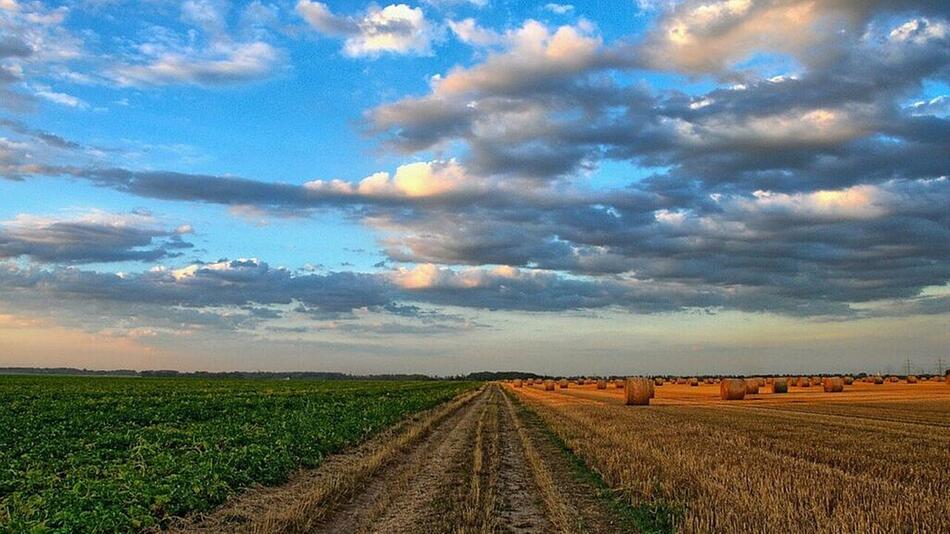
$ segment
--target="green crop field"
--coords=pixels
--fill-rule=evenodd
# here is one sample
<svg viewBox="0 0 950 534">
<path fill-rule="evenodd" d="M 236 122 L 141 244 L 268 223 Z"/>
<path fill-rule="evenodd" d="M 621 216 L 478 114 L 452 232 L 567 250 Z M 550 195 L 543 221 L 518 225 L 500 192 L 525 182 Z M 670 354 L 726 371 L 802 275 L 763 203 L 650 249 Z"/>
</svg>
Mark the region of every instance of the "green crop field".
<svg viewBox="0 0 950 534">
<path fill-rule="evenodd" d="M 157 525 L 174 516 L 209 509 L 250 484 L 280 484 L 294 468 L 317 466 L 327 454 L 359 441 L 414 412 L 429 408 L 475 385 L 463 382 L 417 381 L 411 382 L 233 380 L 52 377 L 0 377 L 0 532 L 126 531 Z"/>
</svg>

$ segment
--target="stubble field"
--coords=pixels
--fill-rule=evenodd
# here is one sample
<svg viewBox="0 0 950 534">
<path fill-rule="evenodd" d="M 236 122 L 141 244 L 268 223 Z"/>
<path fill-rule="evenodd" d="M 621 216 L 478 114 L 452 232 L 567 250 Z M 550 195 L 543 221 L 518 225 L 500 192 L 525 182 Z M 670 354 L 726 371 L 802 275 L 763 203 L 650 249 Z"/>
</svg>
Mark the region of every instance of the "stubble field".
<svg viewBox="0 0 950 534">
<path fill-rule="evenodd" d="M 684 532 L 726 532 L 784 530 L 807 532 L 950 532 L 950 386 L 937 382 L 874 385 L 855 382 L 840 393 L 823 393 L 821 387 L 791 387 L 788 394 L 773 394 L 768 387 L 742 401 L 719 401 L 719 384 L 658 386 L 651 406 L 623 406 L 623 390 L 610 385 L 603 391 L 590 384 L 547 391 L 537 385 L 511 389 L 580 457 L 633 506 L 653 511 L 664 522 Z"/>
</svg>

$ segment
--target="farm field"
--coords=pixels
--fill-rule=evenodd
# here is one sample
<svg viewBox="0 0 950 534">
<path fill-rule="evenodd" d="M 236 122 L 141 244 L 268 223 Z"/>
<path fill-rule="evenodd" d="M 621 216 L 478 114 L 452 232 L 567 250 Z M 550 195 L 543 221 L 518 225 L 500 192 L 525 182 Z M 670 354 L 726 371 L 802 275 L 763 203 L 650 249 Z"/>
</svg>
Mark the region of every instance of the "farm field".
<svg viewBox="0 0 950 534">
<path fill-rule="evenodd" d="M 874 385 L 855 382 L 840 393 L 823 393 L 821 387 L 789 388 L 789 394 L 772 394 L 768 387 L 742 401 L 719 401 L 719 384 L 681 385 L 667 383 L 658 387 L 650 406 L 623 406 L 623 389 L 598 390 L 594 384 L 546 391 L 541 386 L 508 387 L 581 458 L 634 506 L 647 506 L 671 520 L 677 530 L 687 532 L 737 532 L 777 527 L 801 532 L 950 532 L 950 399 L 950 386 L 937 382 Z"/>
<path fill-rule="evenodd" d="M 165 524 L 174 516 L 210 509 L 246 487 L 282 483 L 294 469 L 319 466 L 328 455 L 363 440 L 411 414 L 436 406 L 475 386 L 472 382 L 424 381 L 406 382 L 230 380 L 56 377 L 0 376 L 0 532 L 128 531 Z"/>
<path fill-rule="evenodd" d="M 609 489 L 598 485 L 585 469 L 569 456 L 537 417 L 523 408 L 502 386 L 493 383 L 427 413 L 398 431 L 383 433 L 362 446 L 331 458 L 317 469 L 299 473 L 286 485 L 249 492 L 208 515 L 173 526 L 173 532 L 236 532 L 423 533 L 530 532 L 634 532 L 651 525 L 625 510 Z"/>
</svg>

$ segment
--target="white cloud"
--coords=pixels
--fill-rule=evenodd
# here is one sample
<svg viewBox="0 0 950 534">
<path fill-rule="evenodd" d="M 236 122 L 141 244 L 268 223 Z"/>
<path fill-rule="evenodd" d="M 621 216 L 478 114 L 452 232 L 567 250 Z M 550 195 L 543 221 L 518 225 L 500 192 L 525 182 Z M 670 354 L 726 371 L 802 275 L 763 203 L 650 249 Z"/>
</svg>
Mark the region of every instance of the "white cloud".
<svg viewBox="0 0 950 534">
<path fill-rule="evenodd" d="M 574 6 L 569 4 L 548 3 L 544 6 L 545 10 L 549 11 L 556 14 L 564 15 L 570 13 L 574 11 Z"/>
<path fill-rule="evenodd" d="M 944 39 L 950 32 L 946 23 L 942 21 L 932 21 L 925 18 L 917 18 L 907 21 L 890 32 L 889 36 L 891 40 L 899 42 L 910 42 L 916 44 L 922 44 L 935 39 Z"/>
<path fill-rule="evenodd" d="M 325 181 L 319 180 L 308 182 L 304 187 L 310 191 L 346 195 L 359 195 L 369 197 L 405 197 L 416 198 L 437 196 L 475 185 L 465 172 L 464 168 L 454 160 L 446 161 L 418 162 L 399 166 L 394 173 L 382 172 L 375 173 L 363 179 L 357 184 L 336 180 Z"/>
<path fill-rule="evenodd" d="M 298 13 L 317 31 L 331 37 L 344 38 L 344 53 L 352 57 L 375 56 L 384 53 L 419 55 L 431 54 L 431 44 L 438 35 L 435 28 L 425 17 L 421 8 L 413 8 L 405 4 L 395 4 L 380 8 L 372 4 L 361 16 L 339 16 L 332 13 L 326 4 L 309 0 L 300 0 L 296 8 Z"/>
<path fill-rule="evenodd" d="M 479 26 L 475 20 L 470 18 L 459 21 L 448 21 L 448 25 L 453 34 L 462 42 L 469 45 L 478 46 L 490 46 L 499 44 L 504 42 L 504 36 L 491 30 Z"/>
<path fill-rule="evenodd" d="M 157 55 L 145 64 L 125 65 L 118 67 L 111 72 L 113 79 L 121 85 L 131 86 L 140 85 L 160 85 L 182 83 L 206 85 L 218 85 L 242 82 L 264 78 L 282 61 L 283 53 L 267 43 L 258 41 L 249 43 L 220 45 L 213 50 L 200 53 L 164 52 Z"/>
<path fill-rule="evenodd" d="M 36 86 L 34 92 L 35 95 L 48 101 L 64 106 L 80 109 L 88 109 L 88 104 L 79 98 L 69 94 L 55 91 L 46 86 Z"/>
</svg>

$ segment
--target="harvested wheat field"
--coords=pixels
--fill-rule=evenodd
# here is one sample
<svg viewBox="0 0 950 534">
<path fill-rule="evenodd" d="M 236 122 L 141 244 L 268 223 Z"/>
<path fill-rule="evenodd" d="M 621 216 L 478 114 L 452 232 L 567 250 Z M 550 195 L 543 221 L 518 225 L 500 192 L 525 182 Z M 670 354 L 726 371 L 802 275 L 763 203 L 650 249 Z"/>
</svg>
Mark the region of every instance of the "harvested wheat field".
<svg viewBox="0 0 950 534">
<path fill-rule="evenodd" d="M 825 393 L 823 386 L 788 386 L 788 393 L 773 394 L 769 384 L 740 400 L 721 401 L 719 384 L 694 386 L 669 383 L 658 388 L 650 406 L 625 406 L 622 391 L 582 387 L 553 393 L 530 387 L 515 393 L 582 459 L 634 507 L 653 510 L 657 523 L 669 522 L 675 530 L 686 532 L 763 532 L 775 530 L 805 532 L 950 532 L 950 386 L 940 382 L 870 384 L 856 382 L 840 392 Z"/>
</svg>

